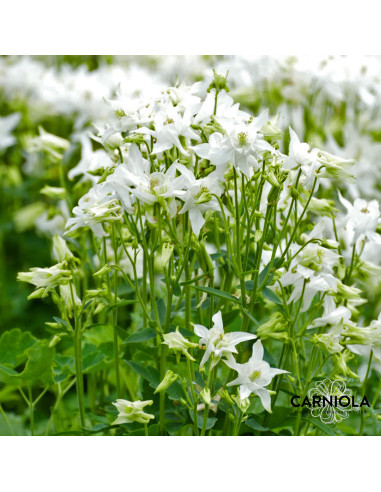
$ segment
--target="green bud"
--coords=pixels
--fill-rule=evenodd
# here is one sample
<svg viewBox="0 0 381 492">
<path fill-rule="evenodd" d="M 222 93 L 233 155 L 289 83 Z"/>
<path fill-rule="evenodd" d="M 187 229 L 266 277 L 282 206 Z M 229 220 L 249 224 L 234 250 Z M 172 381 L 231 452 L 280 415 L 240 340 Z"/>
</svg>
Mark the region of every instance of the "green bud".
<svg viewBox="0 0 381 492">
<path fill-rule="evenodd" d="M 40 202 L 34 202 L 20 209 L 14 214 L 13 219 L 16 231 L 19 233 L 35 227 L 35 221 L 46 209 L 44 203 Z"/>
<path fill-rule="evenodd" d="M 192 240 L 192 248 L 195 250 L 196 254 L 200 267 L 204 273 L 210 272 L 209 273 L 209 275 L 212 276 L 214 275 L 214 269 L 212 261 L 209 255 L 206 250 L 204 243 L 198 241 Z"/>
<path fill-rule="evenodd" d="M 103 267 L 93 274 L 93 276 L 102 276 L 106 274 L 112 270 L 111 266 L 108 264 L 107 264 L 103 266 Z"/>
<path fill-rule="evenodd" d="M 65 188 L 46 186 L 40 190 L 40 193 L 51 198 L 62 199 L 64 199 L 66 195 L 66 191 Z"/>
<path fill-rule="evenodd" d="M 274 205 L 274 203 L 278 200 L 279 194 L 279 184 L 278 182 L 278 186 L 273 186 L 268 195 L 267 201 L 268 203 L 268 205 Z"/>
<path fill-rule="evenodd" d="M 294 187 L 291 187 L 290 192 L 291 197 L 296 200 L 299 198 L 300 194 L 298 190 Z"/>
<path fill-rule="evenodd" d="M 49 344 L 49 348 L 51 348 L 58 344 L 60 341 L 62 337 L 58 335 L 54 335 L 54 336 L 50 342 Z"/>
<path fill-rule="evenodd" d="M 287 321 L 280 312 L 274 312 L 270 317 L 268 321 L 260 326 L 257 331 L 257 335 L 260 339 L 265 340 L 270 338 L 284 341 L 288 339 L 287 328 L 288 324 Z"/>
<path fill-rule="evenodd" d="M 204 403 L 209 406 L 211 402 L 211 394 L 210 389 L 205 387 L 200 393 L 200 395 Z"/>
<path fill-rule="evenodd" d="M 158 386 L 155 391 L 154 394 L 164 391 L 171 386 L 173 382 L 177 379 L 178 375 L 169 370 L 168 369 L 163 379 Z"/>
<path fill-rule="evenodd" d="M 174 246 L 173 244 L 169 243 L 164 243 L 162 247 L 160 252 L 155 256 L 154 263 L 155 271 L 160 272 L 164 272 L 164 271 L 168 264 L 173 254 Z"/>
<path fill-rule="evenodd" d="M 229 393 L 226 389 L 221 389 L 219 390 L 219 394 L 221 398 L 221 399 L 228 403 L 232 405 L 234 405 L 234 401 Z"/>
<path fill-rule="evenodd" d="M 53 238 L 53 256 L 58 262 L 69 261 L 73 258 L 73 254 L 72 253 L 69 249 L 67 245 L 65 240 L 61 237 L 57 235 L 56 234 Z"/>
<path fill-rule="evenodd" d="M 219 74 L 213 69 L 214 78 L 212 82 L 209 86 L 207 90 L 208 94 L 212 89 L 216 89 L 217 93 L 223 90 L 227 92 L 231 91 L 227 85 L 227 79 L 228 75 L 228 71 L 224 77 L 222 74 Z"/>
<path fill-rule="evenodd" d="M 267 172 L 266 178 L 267 180 L 272 186 L 277 187 L 278 187 L 279 189 L 280 185 L 273 171 L 274 170 L 271 170 Z"/>
<path fill-rule="evenodd" d="M 316 213 L 327 216 L 331 217 L 333 213 L 338 211 L 334 207 L 334 201 L 325 199 L 320 199 L 313 197 L 312 197 L 309 204 L 309 210 Z"/>
<path fill-rule="evenodd" d="M 263 231 L 262 231 L 258 229 L 257 229 L 254 234 L 254 240 L 257 244 L 261 239 L 263 234 Z"/>
</svg>

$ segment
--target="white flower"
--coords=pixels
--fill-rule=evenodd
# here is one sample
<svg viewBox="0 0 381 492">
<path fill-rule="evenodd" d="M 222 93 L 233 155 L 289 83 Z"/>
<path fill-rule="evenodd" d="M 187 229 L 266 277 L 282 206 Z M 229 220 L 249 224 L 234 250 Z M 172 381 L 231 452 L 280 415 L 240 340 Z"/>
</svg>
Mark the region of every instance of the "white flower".
<svg viewBox="0 0 381 492">
<path fill-rule="evenodd" d="M 225 90 L 222 90 L 218 95 L 217 100 L 216 117 L 231 119 L 233 120 L 238 118 L 241 120 L 244 116 L 251 117 L 239 109 L 239 103 L 235 103 L 232 97 L 227 94 Z M 195 123 L 198 123 L 202 125 L 206 124 L 214 114 L 215 98 L 216 91 L 213 88 L 206 97 L 199 111 L 194 119 Z"/>
<path fill-rule="evenodd" d="M 16 139 L 11 133 L 19 123 L 21 118 L 20 113 L 14 113 L 4 117 L 0 117 L 0 150 L 3 150 L 15 144 L 16 143 Z"/>
<path fill-rule="evenodd" d="M 213 323 L 214 323 L 212 328 L 208 330 L 207 328 L 201 325 L 197 324 L 194 325 L 195 334 L 200 337 L 199 346 L 206 345 L 206 350 L 200 364 L 201 369 L 209 359 L 212 354 L 213 354 L 211 365 L 211 369 L 218 363 L 223 356 L 226 357 L 234 353 L 238 353 L 235 346 L 239 343 L 257 338 L 256 335 L 243 332 L 236 332 L 224 333 L 221 310 L 212 317 Z"/>
<path fill-rule="evenodd" d="M 46 132 L 42 127 L 39 127 L 39 134 L 38 136 L 27 139 L 26 145 L 28 152 L 45 152 L 55 160 L 61 160 L 64 152 L 70 147 L 70 142 L 67 140 L 50 133 Z"/>
<path fill-rule="evenodd" d="M 118 399 L 113 405 L 117 408 L 119 414 L 116 420 L 111 425 L 116 425 L 128 423 L 139 422 L 137 423 L 147 424 L 150 420 L 155 418 L 154 415 L 145 413 L 143 409 L 145 406 L 154 404 L 152 400 L 144 401 L 139 400 L 134 402 L 127 401 L 129 400 Z"/>
<path fill-rule="evenodd" d="M 30 283 L 36 286 L 37 290 L 28 298 L 44 296 L 51 290 L 60 285 L 68 283 L 72 277 L 71 271 L 66 269 L 64 263 L 60 263 L 48 268 L 41 268 L 37 267 L 31 268 L 29 272 L 19 272 L 17 276 L 17 280 Z"/>
<path fill-rule="evenodd" d="M 81 159 L 77 165 L 69 171 L 68 176 L 70 180 L 79 175 L 84 175 L 88 179 L 95 183 L 99 178 L 90 173 L 103 169 L 107 169 L 113 166 L 113 162 L 109 156 L 104 150 L 100 149 L 93 151 L 91 141 L 87 135 L 82 135 L 80 139 L 82 148 L 81 153 Z"/>
<path fill-rule="evenodd" d="M 90 189 L 88 193 L 83 196 L 79 201 L 77 206 L 72 210 L 75 217 L 69 218 L 66 225 L 67 233 L 72 233 L 77 229 L 83 227 L 90 227 L 96 237 L 104 237 L 105 233 L 102 226 L 102 222 L 121 220 L 121 207 L 117 202 L 117 198 L 113 194 L 113 190 L 108 183 L 102 183 Z"/>
<path fill-rule="evenodd" d="M 243 173 L 246 177 L 250 177 L 250 167 L 257 169 L 259 165 L 258 161 L 264 151 L 269 151 L 274 154 L 275 149 L 266 141 L 260 131 L 263 126 L 268 120 L 268 112 L 266 111 L 255 118 L 249 123 L 243 122 L 238 124 L 234 121 L 228 120 L 223 120 L 222 124 L 227 133 L 224 136 L 217 132 L 210 137 L 209 143 L 200 144 L 192 148 L 199 157 L 208 159 L 212 164 L 225 170 L 227 164 L 230 162 Z"/>
<path fill-rule="evenodd" d="M 288 302 L 291 302 L 300 298 L 304 289 L 303 304 L 301 311 L 305 312 L 309 307 L 313 298 L 317 292 L 337 292 L 337 280 L 333 274 L 333 267 L 339 259 L 339 255 L 331 250 L 322 247 L 314 243 L 310 243 L 292 260 L 289 270 L 281 277 L 280 281 L 283 286 L 294 285 L 294 290 Z M 297 247 L 292 248 L 294 251 Z"/>
<path fill-rule="evenodd" d="M 56 234 L 53 238 L 53 257 L 59 262 L 70 261 L 73 256 L 72 252 L 69 249 L 67 245 L 65 240 L 61 237 L 57 235 Z"/>
<path fill-rule="evenodd" d="M 310 188 L 313 183 L 315 176 L 315 172 L 321 165 L 318 159 L 318 149 L 312 149 L 311 151 L 309 144 L 305 143 L 301 143 L 296 133 L 290 127 L 289 130 L 291 138 L 289 149 L 289 156 L 285 158 L 284 167 L 288 169 L 300 168 L 304 176 L 304 185 L 307 189 Z"/>
<path fill-rule="evenodd" d="M 263 407 L 269 412 L 271 412 L 271 399 L 269 391 L 265 387 L 269 385 L 275 375 L 289 372 L 287 371 L 270 367 L 270 366 L 267 362 L 263 360 L 263 356 L 264 352 L 262 344 L 259 339 L 253 346 L 252 356 L 247 363 L 241 364 L 235 362 L 233 358 L 225 362 L 230 368 L 235 370 L 238 374 L 237 378 L 229 383 L 227 386 L 240 385 L 239 393 L 241 399 L 245 399 L 252 393 L 260 397 Z"/>
<path fill-rule="evenodd" d="M 216 172 L 212 172 L 211 174 L 204 178 L 197 180 L 191 171 L 181 164 L 177 164 L 177 168 L 180 172 L 184 179 L 184 187 L 187 191 L 177 195 L 185 202 L 179 213 L 182 214 L 188 211 L 193 232 L 198 236 L 205 222 L 203 215 L 207 210 L 220 211 L 220 207 L 216 197 L 210 195 L 213 194 L 220 196 L 223 190 Z"/>
<path fill-rule="evenodd" d="M 339 193 L 339 198 L 341 202 L 347 209 L 347 214 L 344 220 L 345 226 L 345 232 L 349 243 L 352 244 L 358 240 L 366 237 L 371 240 L 379 243 L 381 242 L 381 238 L 375 231 L 380 219 L 380 214 L 379 205 L 377 200 L 373 200 L 369 202 L 359 198 L 356 198 L 353 205 Z"/>
<path fill-rule="evenodd" d="M 153 147 L 153 153 L 155 154 L 163 152 L 170 149 L 175 146 L 183 155 L 188 156 L 189 152 L 184 148 L 179 138 L 180 136 L 189 138 L 197 141 L 201 140 L 191 127 L 191 118 L 189 112 L 182 116 L 175 108 L 168 106 L 165 111 L 159 111 L 154 118 L 154 130 L 145 127 L 139 128 L 133 132 L 135 133 L 151 135 L 157 140 Z"/>
<path fill-rule="evenodd" d="M 169 348 L 174 350 L 175 352 L 179 352 L 186 356 L 189 359 L 193 361 L 195 360 L 187 351 L 188 348 L 194 348 L 198 345 L 189 341 L 180 333 L 178 327 L 175 332 L 171 332 L 163 335 L 164 341 L 161 343 L 168 345 Z"/>
</svg>

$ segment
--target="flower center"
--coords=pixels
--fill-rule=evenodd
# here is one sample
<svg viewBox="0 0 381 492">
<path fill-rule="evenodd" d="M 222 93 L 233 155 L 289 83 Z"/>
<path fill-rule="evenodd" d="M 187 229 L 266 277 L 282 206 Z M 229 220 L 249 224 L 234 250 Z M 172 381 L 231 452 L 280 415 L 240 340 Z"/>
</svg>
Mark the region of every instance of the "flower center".
<svg viewBox="0 0 381 492">
<path fill-rule="evenodd" d="M 238 135 L 238 139 L 239 145 L 243 146 L 247 143 L 247 139 L 248 135 L 247 132 L 240 132 Z"/>
<path fill-rule="evenodd" d="M 370 213 L 370 211 L 366 208 L 365 207 L 361 209 L 361 212 L 364 213 Z"/>
<path fill-rule="evenodd" d="M 249 377 L 250 381 L 254 382 L 256 380 L 260 377 L 261 373 L 261 372 L 257 370 L 258 371 L 253 371 L 253 372 Z"/>
</svg>

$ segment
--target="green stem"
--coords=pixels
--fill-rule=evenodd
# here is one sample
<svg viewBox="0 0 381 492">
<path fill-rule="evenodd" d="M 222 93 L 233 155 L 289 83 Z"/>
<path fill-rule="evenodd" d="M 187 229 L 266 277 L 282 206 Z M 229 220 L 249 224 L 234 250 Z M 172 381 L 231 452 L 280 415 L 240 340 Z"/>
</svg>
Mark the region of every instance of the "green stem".
<svg viewBox="0 0 381 492">
<path fill-rule="evenodd" d="M 31 384 L 29 384 L 28 387 L 28 399 L 29 403 L 30 421 L 30 427 L 31 435 L 34 436 L 34 405 L 32 393 Z"/>
<path fill-rule="evenodd" d="M 366 374 L 364 380 L 362 387 L 362 391 L 364 395 L 365 393 L 366 387 L 369 374 L 370 374 L 373 355 L 373 350 L 371 349 L 368 362 Z M 365 423 L 365 415 L 363 409 L 361 409 L 361 420 L 359 432 L 359 436 L 362 436 L 363 434 L 364 427 Z"/>
<path fill-rule="evenodd" d="M 113 332 L 114 354 L 114 358 L 116 378 L 116 390 L 118 398 L 121 398 L 120 371 L 119 358 L 118 332 L 117 331 L 118 315 L 118 311 L 115 305 L 113 311 Z M 115 264 L 118 264 L 117 249 L 115 230 L 114 224 L 112 224 L 112 241 L 114 253 L 114 258 Z M 114 304 L 117 305 L 117 298 L 118 282 L 117 271 L 118 270 L 114 269 Z"/>
<path fill-rule="evenodd" d="M 189 379 L 192 398 L 193 415 L 194 427 L 194 435 L 197 436 L 199 435 L 198 430 L 197 409 L 197 402 L 195 393 L 194 388 L 194 384 L 195 378 L 193 365 L 189 358 L 187 358 L 187 362 L 188 376 Z"/>
<path fill-rule="evenodd" d="M 76 312 L 75 304 L 74 300 L 73 287 L 72 283 L 70 281 L 70 288 L 72 300 L 75 323 L 74 336 L 74 354 L 76 374 L 76 384 L 78 403 L 80 415 L 81 427 L 85 427 L 85 415 L 84 392 L 83 380 L 82 357 L 82 343 L 81 338 L 82 332 L 81 319 Z"/>
<path fill-rule="evenodd" d="M 8 427 L 11 434 L 13 436 L 15 435 L 12 426 L 10 424 L 8 419 L 5 413 L 1 404 L 0 405 L 0 413 L 2 416 L 7 426 Z"/>
</svg>

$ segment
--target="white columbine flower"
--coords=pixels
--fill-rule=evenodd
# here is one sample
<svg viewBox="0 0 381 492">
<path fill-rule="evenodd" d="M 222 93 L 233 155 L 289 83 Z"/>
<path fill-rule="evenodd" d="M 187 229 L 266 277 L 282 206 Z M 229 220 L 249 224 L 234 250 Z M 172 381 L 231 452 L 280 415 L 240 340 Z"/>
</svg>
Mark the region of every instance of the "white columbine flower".
<svg viewBox="0 0 381 492">
<path fill-rule="evenodd" d="M 163 335 L 164 341 L 161 343 L 168 345 L 168 347 L 176 352 L 182 353 L 184 355 L 189 359 L 193 361 L 195 360 L 187 351 L 188 348 L 193 348 L 197 347 L 197 344 L 191 342 L 184 337 L 180 332 L 178 327 L 175 332 L 171 332 Z"/>
<path fill-rule="evenodd" d="M 207 328 L 201 325 L 197 324 L 194 325 L 195 334 L 200 337 L 199 345 L 206 345 L 206 350 L 200 364 L 201 369 L 209 359 L 212 354 L 213 354 L 211 365 L 211 369 L 218 363 L 223 356 L 228 357 L 237 352 L 236 345 L 242 342 L 257 338 L 256 335 L 244 332 L 237 332 L 225 333 L 224 331 L 221 310 L 212 317 L 213 323 L 214 323 L 212 328 L 208 330 Z"/>
<path fill-rule="evenodd" d="M 0 150 L 8 148 L 16 143 L 16 138 L 11 133 L 18 124 L 21 118 L 20 113 L 14 113 L 4 117 L 0 117 Z"/>
<path fill-rule="evenodd" d="M 135 130 L 135 133 L 151 135 L 157 140 L 153 147 L 153 152 L 154 154 L 163 152 L 170 149 L 175 146 L 183 155 L 188 156 L 189 154 L 180 141 L 180 136 L 189 138 L 200 142 L 200 138 L 191 127 L 191 119 L 190 114 L 186 112 L 184 116 L 180 115 L 176 108 L 168 106 L 165 111 L 160 111 L 155 115 L 154 122 L 154 130 L 144 127 Z"/>
<path fill-rule="evenodd" d="M 300 311 L 305 312 L 309 307 L 313 298 L 317 292 L 337 292 L 337 280 L 333 274 L 333 266 L 339 261 L 339 255 L 333 251 L 313 243 L 309 243 L 292 261 L 289 270 L 281 277 L 280 281 L 284 288 L 289 285 L 294 285 L 294 290 L 289 300 L 289 302 L 299 299 L 304 291 L 303 299 L 303 305 Z M 293 252 L 298 246 L 291 248 Z"/>
<path fill-rule="evenodd" d="M 139 400 L 134 402 L 127 401 L 129 400 L 118 399 L 113 405 L 117 408 L 119 414 L 116 420 L 111 425 L 116 425 L 128 423 L 139 422 L 137 423 L 147 424 L 150 420 L 155 418 L 154 415 L 145 413 L 143 409 L 145 406 L 154 404 L 152 400 L 144 401 Z"/>
<path fill-rule="evenodd" d="M 260 397 L 263 407 L 269 412 L 271 412 L 271 399 L 269 391 L 265 387 L 269 385 L 275 375 L 289 372 L 287 371 L 270 367 L 270 366 L 267 362 L 263 360 L 263 356 L 264 352 L 262 344 L 259 339 L 253 346 L 252 356 L 247 363 L 241 364 L 235 362 L 233 358 L 224 362 L 231 368 L 238 372 L 238 377 L 234 380 L 230 382 L 227 386 L 240 385 L 239 393 L 241 399 L 245 399 L 252 393 Z"/>
<path fill-rule="evenodd" d="M 289 169 L 300 168 L 304 176 L 304 186 L 308 189 L 311 187 L 315 178 L 315 171 L 322 165 L 318 160 L 318 149 L 311 149 L 308 143 L 301 143 L 296 133 L 289 127 L 290 136 L 291 138 L 289 148 L 289 154 L 284 163 L 284 168 Z"/>
<path fill-rule="evenodd" d="M 203 215 L 207 210 L 220 211 L 220 207 L 217 199 L 212 194 L 220 196 L 223 190 L 216 172 L 212 172 L 211 174 L 204 178 L 197 180 L 191 171 L 181 164 L 177 164 L 177 168 L 184 179 L 184 187 L 187 192 L 176 195 L 185 203 L 179 213 L 182 214 L 189 211 L 189 217 L 194 234 L 198 235 L 205 222 Z"/>
<path fill-rule="evenodd" d="M 120 221 L 122 217 L 121 214 L 121 207 L 118 202 L 113 190 L 109 183 L 102 183 L 96 185 L 92 188 L 80 199 L 77 206 L 73 208 L 73 213 L 75 217 L 69 218 L 66 225 L 67 233 L 70 233 L 81 227 L 90 227 L 96 237 L 101 237 L 106 236 L 101 223 L 115 220 Z"/>
<path fill-rule="evenodd" d="M 81 159 L 77 165 L 69 171 L 68 176 L 70 180 L 74 179 L 77 175 L 84 175 L 84 179 L 90 180 L 95 183 L 99 178 L 91 174 L 93 172 L 104 169 L 108 169 L 114 165 L 109 155 L 104 150 L 100 149 L 93 151 L 91 141 L 87 135 L 81 135 L 80 139 L 82 148 L 81 153 Z"/>
<path fill-rule="evenodd" d="M 347 214 L 344 220 L 346 225 L 344 230 L 345 232 L 347 241 L 352 244 L 358 240 L 366 237 L 371 240 L 379 243 L 381 242 L 381 238 L 375 231 L 380 219 L 380 214 L 379 205 L 377 200 L 373 200 L 369 202 L 359 198 L 355 200 L 353 205 L 339 194 L 339 198 L 341 202 L 347 209 Z"/>
<path fill-rule="evenodd" d="M 259 165 L 257 160 L 261 158 L 261 154 L 265 151 L 275 152 L 275 150 L 264 138 L 260 131 L 263 126 L 268 120 L 268 114 L 266 110 L 249 123 L 244 122 L 240 123 L 226 119 L 221 122 L 226 132 L 226 136 L 218 133 L 212 135 L 208 143 L 201 144 L 192 148 L 199 157 L 208 159 L 211 163 L 217 167 L 219 174 L 224 171 L 229 161 L 247 177 L 250 178 L 250 167 L 257 169 Z"/>
<path fill-rule="evenodd" d="M 19 272 L 17 276 L 17 280 L 30 283 L 36 286 L 37 290 L 28 298 L 37 297 L 44 297 L 51 290 L 60 285 L 68 283 L 72 277 L 71 271 L 66 269 L 64 263 L 60 263 L 48 268 L 41 268 L 37 267 L 31 268 L 29 272 Z"/>
</svg>

